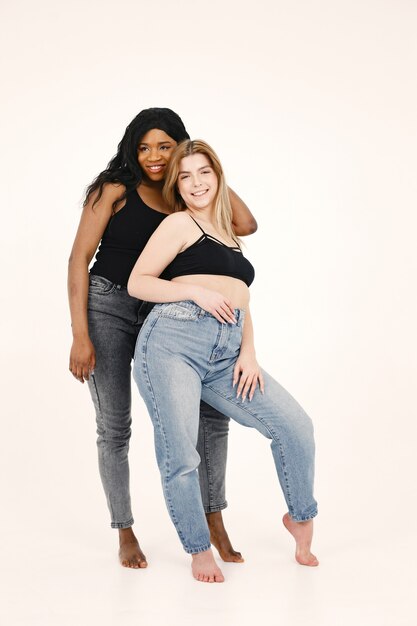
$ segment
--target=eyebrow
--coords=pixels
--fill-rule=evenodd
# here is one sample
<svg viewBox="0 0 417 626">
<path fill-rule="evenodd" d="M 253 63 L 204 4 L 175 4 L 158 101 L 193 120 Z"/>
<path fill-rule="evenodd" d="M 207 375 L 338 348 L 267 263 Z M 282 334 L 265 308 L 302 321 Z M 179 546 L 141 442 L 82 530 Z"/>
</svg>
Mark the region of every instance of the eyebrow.
<svg viewBox="0 0 417 626">
<path fill-rule="evenodd" d="M 166 144 L 172 145 L 170 144 L 173 142 L 168 141 L 164 141 L 162 142 L 158 142 L 157 146 L 158 145 L 159 146 Z M 150 145 L 144 142 L 140 142 L 139 145 L 147 146 Z"/>
<path fill-rule="evenodd" d="M 198 171 L 200 171 L 207 168 L 212 168 L 212 166 L 210 165 L 207 165 L 203 166 L 199 168 L 198 167 Z M 189 173 L 190 173 L 190 171 L 186 171 L 182 170 L 178 172 L 180 173 L 178 174 Z"/>
</svg>

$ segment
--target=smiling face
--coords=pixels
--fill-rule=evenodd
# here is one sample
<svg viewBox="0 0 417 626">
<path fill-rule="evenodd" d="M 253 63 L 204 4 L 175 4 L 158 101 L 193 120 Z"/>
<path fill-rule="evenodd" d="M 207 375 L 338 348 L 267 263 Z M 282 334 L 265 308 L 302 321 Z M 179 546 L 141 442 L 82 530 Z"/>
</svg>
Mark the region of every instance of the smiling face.
<svg viewBox="0 0 417 626">
<path fill-rule="evenodd" d="M 152 129 L 143 136 L 138 146 L 138 161 L 145 178 L 153 182 L 159 182 L 164 179 L 166 167 L 177 142 L 166 133 L 159 129 Z"/>
<path fill-rule="evenodd" d="M 185 203 L 188 208 L 198 211 L 205 209 L 211 209 L 216 198 L 218 187 L 218 180 L 211 163 L 207 156 L 199 153 L 196 153 L 185 157 L 181 160 L 177 182 L 177 188 Z"/>
</svg>

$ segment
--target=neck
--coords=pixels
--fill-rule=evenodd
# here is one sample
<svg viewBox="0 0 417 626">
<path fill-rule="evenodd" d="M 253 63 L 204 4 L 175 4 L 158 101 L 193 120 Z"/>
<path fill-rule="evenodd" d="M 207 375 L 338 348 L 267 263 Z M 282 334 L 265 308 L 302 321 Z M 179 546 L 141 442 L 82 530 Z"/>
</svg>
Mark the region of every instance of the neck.
<svg viewBox="0 0 417 626">
<path fill-rule="evenodd" d="M 164 185 L 164 180 L 158 181 L 152 181 L 143 175 L 142 180 L 140 184 L 141 185 L 154 189 L 160 190 L 161 192 Z"/>
<path fill-rule="evenodd" d="M 214 225 L 214 207 L 207 207 L 201 210 L 193 208 L 187 207 L 186 211 L 187 210 L 195 219 L 203 221 Z"/>
</svg>

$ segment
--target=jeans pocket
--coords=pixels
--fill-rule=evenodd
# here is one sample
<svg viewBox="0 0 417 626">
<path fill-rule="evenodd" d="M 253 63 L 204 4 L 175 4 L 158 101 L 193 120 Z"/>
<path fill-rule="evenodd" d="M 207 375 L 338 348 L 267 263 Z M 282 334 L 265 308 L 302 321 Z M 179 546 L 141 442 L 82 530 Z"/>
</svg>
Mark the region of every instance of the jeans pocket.
<svg viewBox="0 0 417 626">
<path fill-rule="evenodd" d="M 117 285 L 109 280 L 103 277 L 95 275 L 90 274 L 89 279 L 89 293 L 97 295 L 109 295 L 117 289 Z"/>
<path fill-rule="evenodd" d="M 191 303 L 186 303 L 176 302 L 174 303 L 167 303 L 161 307 L 160 317 L 164 317 L 181 321 L 194 321 L 198 319 L 198 307 Z"/>
</svg>

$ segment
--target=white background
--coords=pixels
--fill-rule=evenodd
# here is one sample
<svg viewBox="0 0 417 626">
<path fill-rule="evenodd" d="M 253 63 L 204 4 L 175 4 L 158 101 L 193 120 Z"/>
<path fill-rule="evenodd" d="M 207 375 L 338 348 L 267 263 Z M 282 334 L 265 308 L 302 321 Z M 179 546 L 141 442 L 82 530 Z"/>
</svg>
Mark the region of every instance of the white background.
<svg viewBox="0 0 417 626">
<path fill-rule="evenodd" d="M 3 196 L 0 242 L 2 276 L 1 559 L 1 622 L 8 625 L 160 624 L 283 624 L 403 626 L 417 623 L 411 597 L 416 583 L 415 397 L 417 304 L 415 292 L 416 263 L 417 129 L 417 4 L 411 0 L 258 0 L 150 2 L 74 0 L 70 3 L 16 1 L 1 7 L 1 50 L 2 66 L 1 165 Z M 151 425 L 141 400 L 134 389 L 134 437 L 131 449 L 132 491 L 137 531 L 151 566 L 145 571 L 126 571 L 117 564 L 115 531 L 110 529 L 96 464 L 94 416 L 88 392 L 67 373 L 71 334 L 66 298 L 66 265 L 79 217 L 83 190 L 113 155 L 126 126 L 139 110 L 151 106 L 167 106 L 180 113 L 192 137 L 209 141 L 223 160 L 229 184 L 243 197 L 258 220 L 259 232 L 246 240 L 246 252 L 258 271 L 252 294 L 259 361 L 302 403 L 315 422 L 317 447 L 316 496 L 320 506 L 314 548 L 321 562 L 319 569 L 302 568 L 293 562 L 293 545 L 279 521 L 286 508 L 276 478 L 267 442 L 254 432 L 232 425 L 229 445 L 227 526 L 234 544 L 246 557 L 245 565 L 224 565 L 225 585 L 203 585 L 192 581 L 188 563 L 165 511 L 154 458 Z"/>
</svg>

